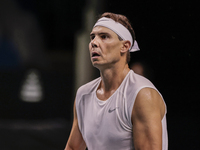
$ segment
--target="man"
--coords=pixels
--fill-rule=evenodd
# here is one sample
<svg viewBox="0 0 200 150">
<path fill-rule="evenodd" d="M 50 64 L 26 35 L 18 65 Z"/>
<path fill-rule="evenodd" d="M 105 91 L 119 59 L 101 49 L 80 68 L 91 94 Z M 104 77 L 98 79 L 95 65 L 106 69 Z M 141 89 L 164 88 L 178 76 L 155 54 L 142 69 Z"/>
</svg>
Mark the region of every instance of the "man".
<svg viewBox="0 0 200 150">
<path fill-rule="evenodd" d="M 128 20 L 125 16 L 111 13 L 104 13 L 94 26 L 90 35 L 91 40 L 89 44 L 89 48 L 92 65 L 100 70 L 100 77 L 84 85 L 78 89 L 74 105 L 74 119 L 72 128 L 65 150 L 83 150 L 87 148 L 91 150 L 167 150 L 168 144 L 166 121 L 166 107 L 161 95 L 151 82 L 142 76 L 136 74 L 131 70 L 129 69 L 128 62 L 130 58 L 130 52 L 138 50 L 137 44 L 135 40 L 134 32 Z"/>
</svg>

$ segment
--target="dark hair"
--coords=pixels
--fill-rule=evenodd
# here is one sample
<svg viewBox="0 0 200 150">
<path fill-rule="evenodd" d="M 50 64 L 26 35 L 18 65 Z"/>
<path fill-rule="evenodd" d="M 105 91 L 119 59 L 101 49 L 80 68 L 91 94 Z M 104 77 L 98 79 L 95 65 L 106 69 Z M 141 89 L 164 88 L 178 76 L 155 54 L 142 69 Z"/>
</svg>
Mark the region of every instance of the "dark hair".
<svg viewBox="0 0 200 150">
<path fill-rule="evenodd" d="M 99 19 L 103 17 L 111 18 L 112 19 L 117 22 L 118 22 L 128 29 L 131 34 L 133 39 L 132 43 L 134 44 L 135 37 L 135 33 L 132 27 L 130 22 L 126 16 L 120 14 L 116 14 L 108 12 L 106 12 L 102 14 L 99 18 Z M 128 50 L 127 55 L 127 63 L 131 62 L 130 61 L 130 53 Z M 119 40 L 122 40 L 120 36 Z"/>
</svg>

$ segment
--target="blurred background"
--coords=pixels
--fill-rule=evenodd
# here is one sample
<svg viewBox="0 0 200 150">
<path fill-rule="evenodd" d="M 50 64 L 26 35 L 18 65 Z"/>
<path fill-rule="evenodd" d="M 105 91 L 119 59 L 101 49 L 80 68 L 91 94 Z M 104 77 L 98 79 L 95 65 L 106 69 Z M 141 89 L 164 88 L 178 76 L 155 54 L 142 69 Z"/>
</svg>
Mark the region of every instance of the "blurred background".
<svg viewBox="0 0 200 150">
<path fill-rule="evenodd" d="M 76 91 L 79 86 L 95 78 L 99 75 L 98 70 L 92 67 L 90 62 L 88 50 L 89 36 L 93 25 L 100 14 L 107 11 L 126 15 L 131 22 L 136 34 L 136 38 L 141 51 L 131 54 L 131 58 L 130 67 L 140 74 L 145 76 L 150 79 L 162 94 L 166 102 L 168 109 L 167 120 L 168 118 L 169 150 L 200 150 L 199 137 L 199 88 L 199 56 L 197 28 L 198 24 L 197 1 L 193 0 L 174 1 L 158 0 L 147 1 L 139 0 L 125 0 L 121 1 L 107 0 L 28 0 L 0 0 L 0 150 L 59 150 L 64 148 L 68 138 L 72 123 L 73 115 L 72 109 Z"/>
</svg>

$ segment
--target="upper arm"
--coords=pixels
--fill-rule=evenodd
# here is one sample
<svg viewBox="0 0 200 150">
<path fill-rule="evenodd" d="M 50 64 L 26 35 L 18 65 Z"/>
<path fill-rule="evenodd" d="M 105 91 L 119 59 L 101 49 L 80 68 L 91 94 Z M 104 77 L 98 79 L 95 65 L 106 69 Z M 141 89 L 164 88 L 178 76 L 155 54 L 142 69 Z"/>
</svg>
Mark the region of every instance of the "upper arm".
<svg viewBox="0 0 200 150">
<path fill-rule="evenodd" d="M 163 101 L 160 95 L 156 90 L 149 88 L 143 88 L 138 94 L 136 98 L 132 113 L 133 133 L 133 139 L 134 145 L 136 150 L 161 150 L 162 148 L 162 122 L 161 122 L 165 112 L 165 106 Z"/>
<path fill-rule="evenodd" d="M 75 99 L 74 106 L 74 114 L 73 123 L 70 135 L 66 146 L 65 150 L 84 150 L 86 149 L 86 145 L 84 140 L 83 139 L 82 135 L 79 129 L 77 116 L 75 104 L 76 102 L 76 101 Z"/>
</svg>

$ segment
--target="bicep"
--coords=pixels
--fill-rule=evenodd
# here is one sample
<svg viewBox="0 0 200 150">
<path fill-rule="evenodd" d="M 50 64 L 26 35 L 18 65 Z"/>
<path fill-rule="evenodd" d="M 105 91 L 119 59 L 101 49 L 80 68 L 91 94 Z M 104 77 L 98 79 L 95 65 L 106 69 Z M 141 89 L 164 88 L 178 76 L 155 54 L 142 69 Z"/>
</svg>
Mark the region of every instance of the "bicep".
<svg viewBox="0 0 200 150">
<path fill-rule="evenodd" d="M 138 94 L 136 98 L 132 113 L 133 133 L 133 139 L 134 145 L 136 150 L 138 149 L 147 150 L 161 150 L 162 148 L 162 122 L 161 124 L 162 116 L 162 100 L 159 94 L 155 90 L 148 88 L 143 88 Z"/>
<path fill-rule="evenodd" d="M 86 149 L 86 145 L 84 141 L 81 133 L 78 126 L 78 122 L 76 110 L 75 103 L 77 102 L 74 102 L 74 116 L 73 123 L 70 135 L 66 146 L 65 150 L 72 150 L 70 149 L 77 150 L 84 150 Z"/>
</svg>

